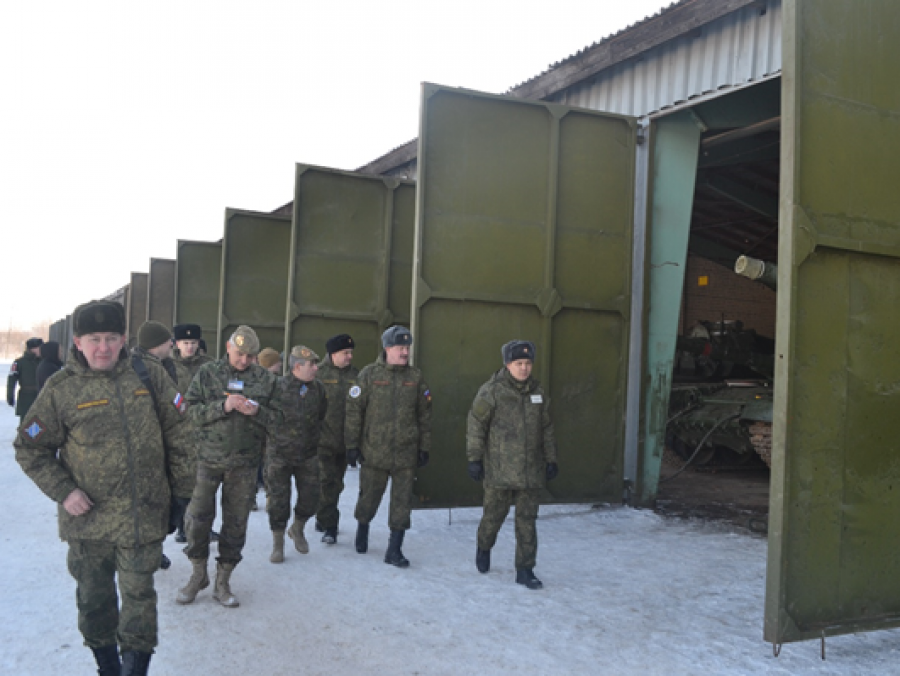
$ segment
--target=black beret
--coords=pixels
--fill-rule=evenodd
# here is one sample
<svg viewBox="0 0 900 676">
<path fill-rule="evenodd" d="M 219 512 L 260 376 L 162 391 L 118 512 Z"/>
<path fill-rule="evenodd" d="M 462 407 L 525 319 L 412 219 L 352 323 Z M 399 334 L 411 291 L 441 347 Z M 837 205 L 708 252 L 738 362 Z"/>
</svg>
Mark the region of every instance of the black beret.
<svg viewBox="0 0 900 676">
<path fill-rule="evenodd" d="M 351 336 L 347 334 L 339 334 L 329 339 L 326 343 L 326 353 L 331 354 L 347 349 L 353 349 L 355 344 Z"/>
<path fill-rule="evenodd" d="M 41 347 L 44 343 L 43 339 L 38 337 L 34 337 L 36 338 L 31 338 L 26 341 L 26 349 L 31 349 Z"/>
<path fill-rule="evenodd" d="M 174 327 L 173 331 L 175 341 L 188 339 L 193 340 L 199 340 L 202 336 L 202 330 L 200 326 L 195 324 L 179 324 Z"/>
<path fill-rule="evenodd" d="M 503 345 L 501 349 L 504 364 L 523 359 L 527 359 L 534 361 L 536 352 L 534 343 L 522 340 L 513 340 Z"/>
<path fill-rule="evenodd" d="M 125 312 L 123 306 L 117 302 L 101 300 L 94 300 L 76 307 L 74 314 L 74 335 L 79 337 L 86 334 L 95 333 L 112 333 L 125 334 L 126 328 Z"/>
</svg>

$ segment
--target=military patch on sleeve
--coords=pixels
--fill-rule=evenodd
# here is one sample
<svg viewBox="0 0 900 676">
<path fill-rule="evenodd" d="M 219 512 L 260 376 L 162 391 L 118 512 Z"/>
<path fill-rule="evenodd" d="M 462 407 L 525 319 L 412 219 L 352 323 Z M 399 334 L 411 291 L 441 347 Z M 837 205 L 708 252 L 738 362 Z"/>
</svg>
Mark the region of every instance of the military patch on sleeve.
<svg viewBox="0 0 900 676">
<path fill-rule="evenodd" d="M 36 441 L 45 431 L 45 426 L 38 418 L 34 418 L 29 426 L 24 428 L 22 431 L 32 439 Z"/>
<path fill-rule="evenodd" d="M 351 398 L 357 398 L 360 396 L 361 392 L 361 388 L 358 386 L 354 386 L 349 389 L 349 394 Z"/>
<path fill-rule="evenodd" d="M 14 374 L 17 373 L 18 367 L 18 360 L 14 361 L 13 362 L 10 369 L 10 374 Z"/>
<path fill-rule="evenodd" d="M 175 407 L 179 412 L 184 413 L 186 406 L 184 399 L 181 393 L 177 393 L 175 399 L 174 397 L 173 403 Z"/>
<path fill-rule="evenodd" d="M 98 406 L 104 406 L 109 404 L 109 399 L 98 399 L 100 400 L 95 400 L 81 403 L 76 405 L 78 410 L 82 410 Z"/>
</svg>

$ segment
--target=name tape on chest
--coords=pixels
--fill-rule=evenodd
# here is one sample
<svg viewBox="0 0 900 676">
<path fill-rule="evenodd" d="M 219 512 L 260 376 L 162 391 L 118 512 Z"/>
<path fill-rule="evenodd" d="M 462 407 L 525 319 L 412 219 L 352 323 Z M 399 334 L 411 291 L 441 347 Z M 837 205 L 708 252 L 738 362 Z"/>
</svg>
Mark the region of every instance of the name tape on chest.
<svg viewBox="0 0 900 676">
<path fill-rule="evenodd" d="M 534 404 L 539 404 L 543 403 L 542 395 L 531 395 L 531 402 Z"/>
<path fill-rule="evenodd" d="M 234 379 L 236 380 L 229 380 L 227 385 L 227 389 L 242 392 L 244 388 L 244 382 L 240 380 Z"/>
<path fill-rule="evenodd" d="M 361 389 L 359 386 L 355 385 L 349 389 L 349 396 L 352 398 L 357 398 L 359 397 L 361 393 Z"/>
<path fill-rule="evenodd" d="M 83 410 L 98 406 L 104 406 L 109 404 L 109 399 L 100 399 L 96 400 L 90 401 L 77 404 L 76 408 L 79 410 Z"/>
<path fill-rule="evenodd" d="M 140 388 L 136 390 L 135 389 L 134 395 L 137 396 L 148 396 L 150 393 L 148 389 L 144 388 Z"/>
</svg>

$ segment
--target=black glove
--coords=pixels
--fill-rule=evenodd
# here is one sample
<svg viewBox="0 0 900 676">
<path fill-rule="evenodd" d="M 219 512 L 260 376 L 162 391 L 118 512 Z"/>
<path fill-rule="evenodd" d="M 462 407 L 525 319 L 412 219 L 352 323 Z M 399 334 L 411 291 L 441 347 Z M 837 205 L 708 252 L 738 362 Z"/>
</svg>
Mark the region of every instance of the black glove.
<svg viewBox="0 0 900 676">
<path fill-rule="evenodd" d="M 551 481 L 557 477 L 559 472 L 557 463 L 552 462 L 546 464 L 546 477 L 547 481 Z"/>
<path fill-rule="evenodd" d="M 347 450 L 347 460 L 348 466 L 355 468 L 358 462 L 362 464 L 363 457 L 359 448 L 351 448 Z"/>
<path fill-rule="evenodd" d="M 468 464 L 468 473 L 471 479 L 475 481 L 482 481 L 484 478 L 484 466 L 482 461 L 470 461 Z"/>
<path fill-rule="evenodd" d="M 417 466 L 421 468 L 427 465 L 429 461 L 429 453 L 419 449 L 418 454 Z"/>
</svg>

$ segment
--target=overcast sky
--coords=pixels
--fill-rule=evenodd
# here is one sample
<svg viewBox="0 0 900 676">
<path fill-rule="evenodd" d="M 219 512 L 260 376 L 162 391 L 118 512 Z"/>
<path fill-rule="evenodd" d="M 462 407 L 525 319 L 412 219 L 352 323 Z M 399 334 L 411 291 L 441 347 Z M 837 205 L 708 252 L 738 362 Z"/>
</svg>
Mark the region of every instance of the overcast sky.
<svg viewBox="0 0 900 676">
<path fill-rule="evenodd" d="M 556 0 L 552 3 L 495 0 L 403 3 L 291 1 L 105 2 L 0 2 L 0 195 L 3 241 L 0 329 L 64 317 L 80 302 L 111 293 L 128 282 L 130 271 L 147 271 L 150 257 L 175 258 L 177 239 L 219 240 L 226 206 L 268 212 L 292 200 L 294 162 L 353 170 L 417 136 L 421 81 L 500 93 L 546 70 L 548 66 L 656 12 L 664 5 L 660 0 Z"/>
</svg>

